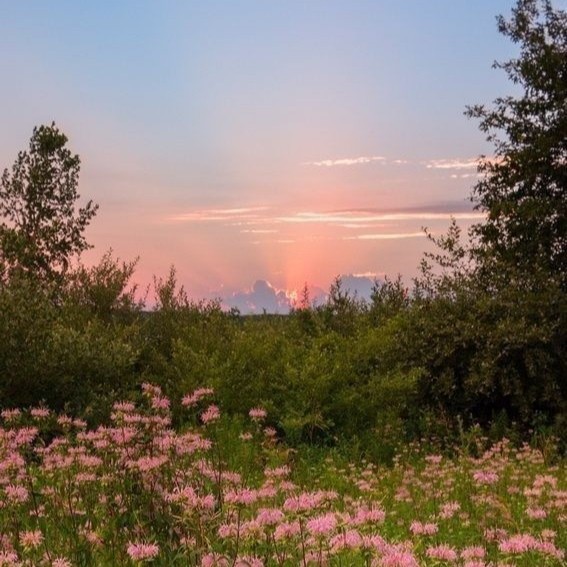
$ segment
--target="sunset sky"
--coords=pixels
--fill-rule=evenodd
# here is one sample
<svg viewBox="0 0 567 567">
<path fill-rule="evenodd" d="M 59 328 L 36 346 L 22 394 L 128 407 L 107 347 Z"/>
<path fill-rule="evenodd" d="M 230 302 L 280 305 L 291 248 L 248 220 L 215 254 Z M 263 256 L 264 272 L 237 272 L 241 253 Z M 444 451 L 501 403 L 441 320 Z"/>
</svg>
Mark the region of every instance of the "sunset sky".
<svg viewBox="0 0 567 567">
<path fill-rule="evenodd" d="M 326 289 L 337 274 L 415 276 L 422 252 L 429 247 L 421 229 L 427 225 L 435 234 L 446 230 L 452 212 L 463 228 L 479 220 L 467 199 L 476 178 L 475 161 L 479 154 L 492 152 L 475 124 L 462 115 L 466 104 L 486 103 L 513 90 L 503 72 L 491 69 L 492 62 L 516 55 L 515 47 L 496 31 L 495 15 L 510 13 L 513 0 L 456 0 L 162 1 L 26 1 L 0 4 L 0 113 L 1 119 L 0 168 L 11 166 L 19 150 L 26 148 L 34 125 L 55 121 L 70 139 L 69 147 L 82 158 L 80 193 L 101 206 L 86 236 L 96 247 L 85 256 L 85 262 L 96 262 L 110 246 L 121 260 L 141 256 L 135 278 L 143 286 L 175 264 L 179 278 L 193 298 L 222 296 L 227 304 L 259 305 L 258 297 L 286 297 L 307 283 Z"/>
</svg>

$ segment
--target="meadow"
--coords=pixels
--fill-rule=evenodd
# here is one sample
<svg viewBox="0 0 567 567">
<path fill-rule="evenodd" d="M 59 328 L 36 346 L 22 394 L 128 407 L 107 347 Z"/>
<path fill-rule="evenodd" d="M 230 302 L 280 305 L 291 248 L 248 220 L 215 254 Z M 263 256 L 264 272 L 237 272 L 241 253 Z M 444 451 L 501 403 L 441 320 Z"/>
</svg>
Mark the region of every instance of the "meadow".
<svg viewBox="0 0 567 567">
<path fill-rule="evenodd" d="M 498 17 L 498 30 L 521 49 L 516 59 L 495 63 L 515 86 L 516 96 L 498 97 L 491 106 L 469 105 L 465 114 L 476 121 L 495 151 L 480 158 L 471 199 L 483 218 L 464 234 L 454 218 L 444 234 L 425 231 L 434 249 L 424 254 L 411 285 L 400 276 L 375 281 L 369 302 L 359 299 L 336 276 L 322 305 L 311 301 L 308 284 L 289 315 L 266 314 L 251 317 L 223 307 L 221 300 L 194 301 L 177 280 L 175 268 L 143 291 L 133 280 L 137 261 L 121 261 L 109 249 L 96 264 L 83 265 L 80 254 L 91 248 L 83 233 L 99 208 L 91 199 L 80 207 L 78 185 L 81 159 L 67 148 L 67 138 L 54 123 L 34 128 L 29 147 L 0 178 L 0 566 L 69 567 L 140 565 L 209 567 L 326 566 L 416 567 L 420 566 L 521 567 L 565 565 L 567 502 L 567 258 L 565 210 L 567 148 L 566 83 L 567 13 L 545 0 L 519 0 L 509 19 Z M 197 270 L 189 254 L 187 271 Z"/>
<path fill-rule="evenodd" d="M 158 386 L 144 384 L 138 402 L 116 401 L 109 423 L 88 428 L 85 422 L 41 407 L 25 410 L 3 409 L 0 436 L 0 565 L 48 565 L 53 567 L 122 565 L 265 566 L 321 565 L 404 567 L 427 565 L 456 565 L 463 567 L 565 565 L 567 502 L 567 477 L 563 461 L 556 461 L 553 450 L 542 451 L 525 444 L 516 446 L 506 439 L 492 444 L 480 434 L 469 434 L 467 443 L 455 448 L 451 456 L 430 452 L 431 447 L 415 440 L 397 453 L 389 467 L 362 460 L 351 462 L 336 451 L 293 450 L 280 439 L 263 407 L 251 408 L 245 421 L 227 418 L 217 404 L 212 388 L 200 388 L 184 396 L 180 404 L 186 414 L 183 427 L 172 426 L 171 403 Z"/>
</svg>

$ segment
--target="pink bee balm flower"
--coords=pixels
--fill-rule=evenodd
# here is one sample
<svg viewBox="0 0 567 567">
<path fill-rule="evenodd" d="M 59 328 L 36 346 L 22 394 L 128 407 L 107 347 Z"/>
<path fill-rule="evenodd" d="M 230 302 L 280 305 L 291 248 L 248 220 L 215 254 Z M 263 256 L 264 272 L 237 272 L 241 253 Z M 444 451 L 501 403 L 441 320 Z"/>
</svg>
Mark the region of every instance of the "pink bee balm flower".
<svg viewBox="0 0 567 567">
<path fill-rule="evenodd" d="M 19 565 L 18 557 L 16 553 L 7 551 L 0 550 L 0 565 L 4 566 L 5 565 L 9 566 L 12 565 Z"/>
<path fill-rule="evenodd" d="M 261 525 L 276 525 L 282 521 L 284 517 L 283 511 L 273 508 L 261 508 L 258 513 L 256 520 Z"/>
<path fill-rule="evenodd" d="M 225 503 L 249 505 L 257 501 L 258 497 L 258 491 L 246 488 L 244 488 L 237 490 L 229 490 L 225 495 Z"/>
<path fill-rule="evenodd" d="M 201 562 L 201 567 L 228 567 L 232 564 L 225 556 L 215 553 L 208 553 L 202 557 Z"/>
<path fill-rule="evenodd" d="M 3 410 L 0 412 L 0 416 L 7 422 L 15 420 L 20 417 L 21 413 L 20 409 L 14 408 L 16 409 L 7 409 Z"/>
<path fill-rule="evenodd" d="M 284 522 L 277 526 L 274 532 L 274 537 L 276 541 L 287 539 L 299 534 L 301 530 L 301 524 L 297 521 L 288 523 Z"/>
<path fill-rule="evenodd" d="M 531 519 L 544 519 L 547 517 L 547 513 L 545 509 L 541 508 L 533 508 L 531 507 L 526 509 L 526 515 Z"/>
<path fill-rule="evenodd" d="M 469 546 L 462 549 L 461 554 L 461 558 L 468 560 L 473 559 L 484 559 L 486 552 L 484 548 L 480 546 Z"/>
<path fill-rule="evenodd" d="M 211 388 L 199 388 L 192 393 L 187 395 L 183 397 L 182 401 L 182 405 L 189 407 L 195 406 L 203 397 L 214 394 L 214 390 Z"/>
<path fill-rule="evenodd" d="M 267 414 L 266 410 L 265 410 L 261 408 L 254 408 L 250 409 L 249 414 L 250 418 L 255 421 L 260 421 L 266 418 Z"/>
<path fill-rule="evenodd" d="M 215 405 L 210 405 L 201 415 L 201 419 L 204 424 L 211 423 L 220 419 L 220 412 L 219 408 Z"/>
<path fill-rule="evenodd" d="M 236 558 L 235 567 L 264 567 L 264 562 L 260 559 L 256 557 L 246 556 Z"/>
<path fill-rule="evenodd" d="M 163 396 L 154 396 L 151 400 L 151 404 L 153 409 L 162 409 L 166 410 L 169 409 L 170 405 L 170 400 L 167 398 Z"/>
<path fill-rule="evenodd" d="M 60 557 L 53 560 L 52 565 L 54 567 L 72 567 L 71 563 L 68 559 Z"/>
<path fill-rule="evenodd" d="M 313 535 L 325 535 L 330 533 L 334 531 L 336 527 L 337 523 L 335 515 L 332 513 L 327 513 L 327 514 L 313 518 L 307 522 L 306 526 L 308 531 Z"/>
<path fill-rule="evenodd" d="M 151 559 L 157 556 L 159 552 L 159 548 L 157 544 L 139 543 L 134 543 L 130 542 L 127 547 L 127 553 L 132 560 L 138 561 L 142 561 L 147 559 Z"/>
<path fill-rule="evenodd" d="M 505 540 L 499 543 L 499 550 L 504 553 L 517 554 L 521 554 L 538 548 L 538 540 L 529 534 L 518 534 L 512 536 Z"/>
<path fill-rule="evenodd" d="M 20 534 L 20 542 L 24 548 L 30 549 L 38 547 L 42 543 L 43 539 L 43 534 L 39 529 L 34 531 L 25 531 Z"/>
<path fill-rule="evenodd" d="M 394 548 L 386 552 L 379 563 L 380 567 L 420 567 L 416 559 L 412 553 L 406 550 Z"/>
<path fill-rule="evenodd" d="M 410 531 L 415 535 L 432 535 L 438 532 L 438 526 L 433 523 L 422 523 L 418 521 L 413 521 L 410 526 Z"/>
<path fill-rule="evenodd" d="M 451 547 L 445 544 L 440 545 L 427 547 L 426 554 L 429 558 L 445 561 L 456 561 L 458 556 L 455 550 Z"/>
<path fill-rule="evenodd" d="M 29 496 L 28 490 L 24 486 L 19 485 L 7 484 L 4 489 L 8 500 L 15 503 L 22 503 L 27 501 Z"/>
<path fill-rule="evenodd" d="M 489 485 L 494 484 L 499 481 L 499 477 L 497 473 L 492 471 L 477 471 L 473 473 L 473 478 L 478 484 L 485 485 Z"/>
<path fill-rule="evenodd" d="M 275 428 L 271 427 L 266 427 L 264 430 L 264 434 L 269 438 L 275 438 L 277 434 L 277 432 Z"/>
<path fill-rule="evenodd" d="M 31 416 L 35 418 L 46 418 L 48 417 L 50 413 L 49 409 L 41 407 L 37 407 L 39 408 L 32 408 L 30 412 Z"/>
</svg>

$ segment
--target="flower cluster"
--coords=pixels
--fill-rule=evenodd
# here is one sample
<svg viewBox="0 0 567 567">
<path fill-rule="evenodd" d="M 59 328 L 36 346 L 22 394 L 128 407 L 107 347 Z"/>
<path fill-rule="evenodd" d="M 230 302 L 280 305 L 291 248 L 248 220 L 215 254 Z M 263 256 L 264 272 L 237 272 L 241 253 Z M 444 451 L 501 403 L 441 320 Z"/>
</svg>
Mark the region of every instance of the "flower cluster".
<svg viewBox="0 0 567 567">
<path fill-rule="evenodd" d="M 289 452 L 278 438 L 277 429 L 265 426 L 268 415 L 261 407 L 249 411 L 253 433 L 238 436 L 220 417 L 220 408 L 206 400 L 215 394 L 205 387 L 182 398 L 187 412 L 194 411 L 193 426 L 173 429 L 169 400 L 156 385 L 144 384 L 142 406 L 123 400 L 114 404 L 110 423 L 90 430 L 82 420 L 53 415 L 46 409 L 2 410 L 0 428 L 0 566 L 153 565 L 187 564 L 197 567 L 239 566 L 243 567 L 341 565 L 384 567 L 416 567 L 428 564 L 464 567 L 564 565 L 567 498 L 564 466 L 547 467 L 540 453 L 526 445 L 517 450 L 504 440 L 477 458 L 463 457 L 453 460 L 435 456 L 398 458 L 390 469 L 367 463 L 338 467 L 331 458 L 303 472 L 290 466 Z M 55 426 L 63 432 L 59 437 L 44 434 Z"/>
</svg>

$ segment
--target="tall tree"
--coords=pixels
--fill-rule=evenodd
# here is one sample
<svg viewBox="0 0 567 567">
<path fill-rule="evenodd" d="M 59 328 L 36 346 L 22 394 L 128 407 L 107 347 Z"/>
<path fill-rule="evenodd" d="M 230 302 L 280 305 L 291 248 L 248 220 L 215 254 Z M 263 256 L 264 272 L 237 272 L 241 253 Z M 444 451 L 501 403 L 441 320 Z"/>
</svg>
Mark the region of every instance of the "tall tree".
<svg viewBox="0 0 567 567">
<path fill-rule="evenodd" d="M 90 200 L 84 207 L 77 208 L 80 159 L 78 155 L 73 155 L 67 147 L 67 137 L 53 124 L 34 128 L 28 151 L 20 151 L 10 173 L 6 168 L 0 181 L 0 275 L 9 278 L 17 274 L 24 274 L 42 281 L 58 281 L 67 271 L 71 258 L 90 247 L 84 238 L 84 231 L 99 207 Z"/>
<path fill-rule="evenodd" d="M 484 174 L 472 191 L 478 209 L 487 212 L 487 221 L 473 227 L 473 235 L 477 237 L 476 255 L 485 277 L 499 285 L 494 277 L 510 278 L 512 273 L 529 285 L 538 285 L 552 278 L 565 291 L 567 265 L 567 12 L 554 8 L 550 0 L 518 0 L 510 19 L 498 18 L 499 31 L 520 46 L 519 57 L 505 62 L 495 62 L 494 67 L 502 69 L 519 89 L 519 94 L 496 98 L 491 107 L 476 105 L 467 108 L 466 115 L 480 120 L 480 128 L 495 145 L 494 156 L 481 159 L 480 172 Z"/>
</svg>

